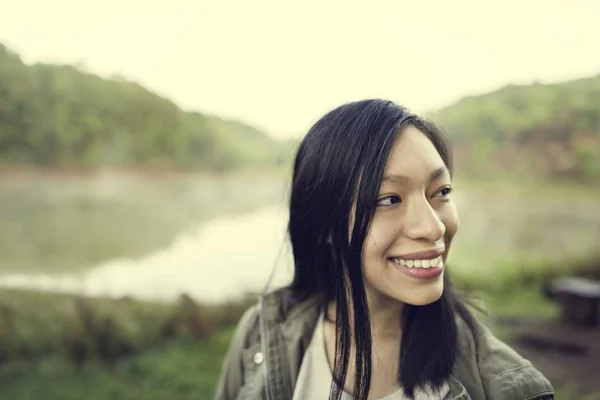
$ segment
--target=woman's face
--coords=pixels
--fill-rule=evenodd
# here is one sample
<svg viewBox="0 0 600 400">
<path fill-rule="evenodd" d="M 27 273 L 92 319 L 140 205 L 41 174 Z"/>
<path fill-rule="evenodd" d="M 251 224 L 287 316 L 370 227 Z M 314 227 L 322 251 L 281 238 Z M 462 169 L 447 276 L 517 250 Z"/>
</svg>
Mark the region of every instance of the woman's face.
<svg viewBox="0 0 600 400">
<path fill-rule="evenodd" d="M 393 300 L 412 305 L 426 305 L 439 299 L 443 291 L 443 271 L 452 239 L 458 228 L 458 217 L 451 195 L 451 178 L 445 164 L 430 140 L 414 126 L 408 126 L 397 136 L 390 153 L 380 186 L 377 208 L 363 249 L 363 271 L 368 296 L 373 300 L 386 302 Z"/>
</svg>

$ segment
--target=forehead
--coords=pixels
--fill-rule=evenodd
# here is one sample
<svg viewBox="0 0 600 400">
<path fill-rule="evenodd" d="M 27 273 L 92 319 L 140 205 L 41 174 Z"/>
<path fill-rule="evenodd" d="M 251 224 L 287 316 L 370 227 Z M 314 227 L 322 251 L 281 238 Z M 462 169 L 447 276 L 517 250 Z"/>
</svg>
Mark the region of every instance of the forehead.
<svg viewBox="0 0 600 400">
<path fill-rule="evenodd" d="M 414 126 L 410 125 L 402 130 L 397 136 L 395 140 L 388 159 L 385 170 L 385 174 L 403 175 L 412 180 L 422 180 L 427 179 L 432 171 L 445 166 L 444 162 L 430 139 L 422 132 Z"/>
</svg>

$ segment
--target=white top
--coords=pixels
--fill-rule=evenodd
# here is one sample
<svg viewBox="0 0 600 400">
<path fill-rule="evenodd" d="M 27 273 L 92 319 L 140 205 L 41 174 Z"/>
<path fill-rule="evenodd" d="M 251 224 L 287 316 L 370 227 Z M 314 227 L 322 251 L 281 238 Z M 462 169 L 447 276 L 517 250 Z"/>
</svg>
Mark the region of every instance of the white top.
<svg viewBox="0 0 600 400">
<path fill-rule="evenodd" d="M 333 376 L 329 364 L 326 353 L 323 328 L 323 316 L 319 319 L 312 338 L 303 358 L 294 393 L 293 400 L 325 400 L 329 398 L 330 386 L 333 380 Z M 414 400 L 443 400 L 449 397 L 449 388 L 446 383 L 439 392 L 434 392 L 430 390 L 416 389 L 414 393 Z M 397 391 L 379 399 L 380 400 L 407 400 L 402 389 L 398 389 Z M 352 400 L 353 396 L 343 391 L 342 396 L 342 400 Z"/>
</svg>

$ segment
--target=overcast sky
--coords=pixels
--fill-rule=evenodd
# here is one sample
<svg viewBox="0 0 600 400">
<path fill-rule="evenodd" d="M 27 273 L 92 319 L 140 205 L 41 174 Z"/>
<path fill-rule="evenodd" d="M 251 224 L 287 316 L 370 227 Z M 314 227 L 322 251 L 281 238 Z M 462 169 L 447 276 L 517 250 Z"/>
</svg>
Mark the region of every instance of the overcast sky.
<svg viewBox="0 0 600 400">
<path fill-rule="evenodd" d="M 273 0 L 205 1 L 91 0 L 13 1 L 3 0 L 0 9 L 0 41 L 19 53 L 26 62 L 83 63 L 90 71 L 104 75 L 118 74 L 135 80 L 186 109 L 212 113 L 243 120 L 282 138 L 302 135 L 321 114 L 342 103 L 368 97 L 380 97 L 392 99 L 416 111 L 428 111 L 447 105 L 465 95 L 486 92 L 510 83 L 549 82 L 600 74 L 600 0 L 537 0 L 519 1 L 445 0 L 297 1 Z"/>
</svg>

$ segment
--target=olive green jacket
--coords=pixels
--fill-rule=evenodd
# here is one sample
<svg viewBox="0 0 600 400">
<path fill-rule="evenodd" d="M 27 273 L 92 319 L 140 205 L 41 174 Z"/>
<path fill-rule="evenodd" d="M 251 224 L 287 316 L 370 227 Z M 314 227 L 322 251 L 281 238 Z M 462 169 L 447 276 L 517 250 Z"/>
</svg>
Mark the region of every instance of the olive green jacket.
<svg viewBox="0 0 600 400">
<path fill-rule="evenodd" d="M 285 290 L 265 295 L 257 305 L 247 310 L 239 322 L 223 365 L 222 375 L 217 387 L 216 400 L 252 400 L 256 399 L 279 400 L 291 400 L 304 353 L 310 341 L 322 308 L 318 298 L 313 298 L 297 303 L 288 300 Z M 449 382 L 451 399 L 460 400 L 511 400 L 554 399 L 554 391 L 549 381 L 528 361 L 519 356 L 516 352 L 492 335 L 490 331 L 481 325 L 478 333 L 473 334 L 461 320 L 458 331 L 461 338 L 461 349 Z"/>
</svg>

